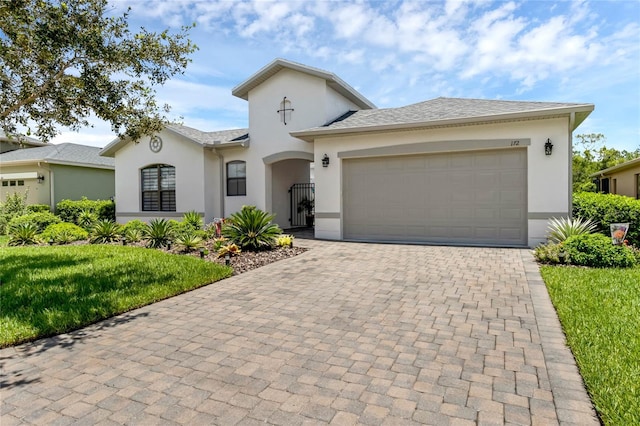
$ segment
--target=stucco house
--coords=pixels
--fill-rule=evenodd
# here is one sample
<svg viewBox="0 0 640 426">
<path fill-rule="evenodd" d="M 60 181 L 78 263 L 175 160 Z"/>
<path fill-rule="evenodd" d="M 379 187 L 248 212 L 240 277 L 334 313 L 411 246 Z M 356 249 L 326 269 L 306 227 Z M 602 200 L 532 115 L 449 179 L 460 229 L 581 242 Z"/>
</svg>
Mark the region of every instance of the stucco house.
<svg viewBox="0 0 640 426">
<path fill-rule="evenodd" d="M 28 194 L 27 204 L 48 204 L 53 211 L 57 203 L 64 199 L 80 199 L 84 196 L 90 199 L 109 199 L 115 195 L 115 184 L 114 159 L 98 155 L 101 148 L 70 143 L 46 144 L 26 149 L 19 149 L 0 154 L 0 200 L 5 200 L 7 195 L 15 192 Z"/>
<path fill-rule="evenodd" d="M 245 205 L 254 205 L 276 214 L 276 222 L 283 228 L 295 227 L 299 187 L 303 197 L 315 199 L 315 236 L 323 239 L 512 246 L 531 246 L 544 241 L 549 218 L 571 214 L 571 134 L 595 107 L 591 104 L 440 98 L 398 108 L 377 109 L 373 103 L 333 73 L 277 58 L 233 89 L 231 94 L 248 101 L 249 128 L 206 133 L 183 125 L 171 125 L 147 140 L 133 141 L 117 139 L 101 150 L 101 155 L 115 157 L 117 221 L 158 217 L 178 217 L 190 209 L 200 212 L 206 221 L 231 214 Z M 310 165 L 314 164 L 314 186 L 310 182 Z"/>
<path fill-rule="evenodd" d="M 600 192 L 622 195 L 635 198 L 640 200 L 640 158 L 636 158 L 600 171 L 590 176 L 596 179 L 597 190 Z"/>
</svg>

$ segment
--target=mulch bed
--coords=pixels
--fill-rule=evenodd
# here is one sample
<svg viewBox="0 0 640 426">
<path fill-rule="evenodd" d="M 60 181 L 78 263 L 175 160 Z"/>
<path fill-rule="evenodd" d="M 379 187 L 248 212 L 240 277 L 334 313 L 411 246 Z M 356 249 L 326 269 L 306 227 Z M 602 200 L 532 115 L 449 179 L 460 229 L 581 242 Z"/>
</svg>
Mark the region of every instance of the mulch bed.
<svg viewBox="0 0 640 426">
<path fill-rule="evenodd" d="M 308 250 L 307 248 L 295 247 L 277 247 L 271 250 L 262 251 L 256 252 L 244 251 L 230 258 L 230 265 L 234 270 L 233 275 L 237 275 L 266 265 L 277 261 L 296 256 Z M 204 257 L 205 260 L 225 265 L 225 259 L 218 257 L 216 252 L 213 248 L 213 241 L 206 241 L 204 246 L 206 250 Z M 190 252 L 186 252 L 180 248 L 173 245 L 169 251 L 167 248 L 157 249 L 169 253 L 183 255 L 188 255 L 196 257 L 200 257 L 199 249 Z M 90 244 L 88 240 L 83 240 L 70 243 L 70 245 L 81 245 Z M 128 246 L 141 247 L 146 247 L 145 242 L 129 243 Z M 113 245 L 121 245 L 121 243 L 110 243 Z"/>
<path fill-rule="evenodd" d="M 271 250 L 261 251 L 256 252 L 244 251 L 230 258 L 230 265 L 234 270 L 233 275 L 237 275 L 266 265 L 277 261 L 296 256 L 306 251 L 306 248 L 298 247 L 277 247 Z M 210 261 L 223 265 L 225 265 L 225 258 L 219 258 L 213 248 L 213 242 L 206 241 L 205 247 L 209 254 L 204 254 L 204 259 Z M 184 254 L 200 257 L 199 251 L 187 253 L 172 248 L 171 253 Z"/>
</svg>

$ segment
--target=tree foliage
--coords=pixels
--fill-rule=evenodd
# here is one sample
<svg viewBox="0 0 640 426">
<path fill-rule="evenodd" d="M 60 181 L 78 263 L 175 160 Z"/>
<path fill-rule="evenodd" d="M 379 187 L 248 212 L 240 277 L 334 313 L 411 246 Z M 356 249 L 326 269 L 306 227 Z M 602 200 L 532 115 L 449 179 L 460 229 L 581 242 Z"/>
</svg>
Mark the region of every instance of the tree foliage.
<svg viewBox="0 0 640 426">
<path fill-rule="evenodd" d="M 6 134 L 12 134 L 24 127 L 45 142 L 56 135 L 58 124 L 76 130 L 89 125 L 88 118 L 95 116 L 111 123 L 112 129 L 119 137 L 137 138 L 161 130 L 169 106 L 160 107 L 156 102 L 154 86 L 161 85 L 174 75 L 182 73 L 190 60 L 188 56 L 198 48 L 188 38 L 189 27 L 184 27 L 176 34 L 148 32 L 144 27 L 137 33 L 130 31 L 127 12 L 119 16 L 110 16 L 107 0 L 1 0 L 0 4 L 0 127 Z"/>
<path fill-rule="evenodd" d="M 596 186 L 591 175 L 599 171 L 636 158 L 640 157 L 640 147 L 634 151 L 618 150 L 606 147 L 606 139 L 604 135 L 600 133 L 594 133 L 590 134 L 579 134 L 575 136 L 572 165 L 573 173 L 573 192 L 596 192 Z"/>
</svg>

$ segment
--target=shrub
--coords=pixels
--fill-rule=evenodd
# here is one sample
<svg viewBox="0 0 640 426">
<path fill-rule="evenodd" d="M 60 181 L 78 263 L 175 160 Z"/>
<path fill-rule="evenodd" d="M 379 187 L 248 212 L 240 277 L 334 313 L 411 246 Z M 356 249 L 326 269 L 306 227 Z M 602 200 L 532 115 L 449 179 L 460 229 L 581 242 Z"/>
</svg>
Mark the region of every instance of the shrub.
<svg viewBox="0 0 640 426">
<path fill-rule="evenodd" d="M 589 218 L 598 223 L 598 231 L 610 237 L 610 223 L 629 223 L 630 225 L 627 235 L 627 240 L 635 246 L 640 247 L 640 201 L 632 198 L 618 195 L 608 194 L 584 193 L 578 193 L 573 195 L 573 215 L 579 217 Z"/>
<path fill-rule="evenodd" d="M 125 242 L 133 243 L 138 242 L 142 239 L 144 234 L 142 233 L 144 232 L 139 229 L 134 227 L 126 228 L 122 227 L 121 230 L 121 234 Z"/>
<path fill-rule="evenodd" d="M 98 218 L 97 214 L 90 210 L 86 209 L 80 212 L 76 220 L 77 225 L 87 230 L 91 229 L 94 225 L 97 222 Z"/>
<path fill-rule="evenodd" d="M 191 227 L 195 230 L 202 230 L 203 226 L 203 220 L 199 213 L 195 211 L 190 211 L 185 213 L 184 212 L 182 223 L 183 223 Z"/>
<path fill-rule="evenodd" d="M 10 227 L 10 231 L 9 233 L 10 237 L 8 245 L 12 246 L 25 245 L 30 245 L 39 243 L 40 241 L 38 237 L 38 230 L 37 226 L 33 223 L 29 222 L 22 222 L 14 225 Z"/>
<path fill-rule="evenodd" d="M 61 222 L 60 218 L 53 214 L 48 212 L 39 212 L 35 213 L 28 213 L 24 215 L 15 217 L 9 222 L 9 229 L 19 224 L 24 223 L 31 223 L 35 225 L 39 233 L 45 230 L 49 225 L 59 223 Z"/>
<path fill-rule="evenodd" d="M 563 249 L 563 245 L 559 243 L 550 243 L 537 246 L 534 250 L 534 256 L 539 262 L 544 263 L 554 264 L 561 263 L 569 263 L 570 261 Z M 563 253 L 563 256 L 560 254 Z"/>
<path fill-rule="evenodd" d="M 115 202 L 108 200 L 90 200 L 84 197 L 80 200 L 70 200 L 66 199 L 57 203 L 56 207 L 56 211 L 63 221 L 71 223 L 76 223 L 81 211 L 86 210 L 93 212 L 97 215 L 98 220 L 108 220 L 115 221 Z"/>
<path fill-rule="evenodd" d="M 120 236 L 120 225 L 110 220 L 98 220 L 92 229 L 91 236 L 91 243 L 99 243 L 103 244 L 117 241 Z"/>
<path fill-rule="evenodd" d="M 235 244 L 234 243 L 230 243 L 220 247 L 217 251 L 218 257 L 223 257 L 227 255 L 228 254 L 231 256 L 237 255 L 241 253 L 241 249 Z"/>
<path fill-rule="evenodd" d="M 253 206 L 244 206 L 240 212 L 232 214 L 229 220 L 223 225 L 222 234 L 233 242 L 237 244 L 244 250 L 258 250 L 271 248 L 275 242 L 275 239 L 282 231 L 277 225 L 272 223 L 274 215 L 265 212 Z"/>
<path fill-rule="evenodd" d="M 176 244 L 182 247 L 187 252 L 194 250 L 202 246 L 203 238 L 197 235 L 195 231 L 190 232 L 185 232 L 177 236 L 175 240 Z"/>
<path fill-rule="evenodd" d="M 28 213 L 26 202 L 28 194 L 28 190 L 21 194 L 16 192 L 11 194 L 6 194 L 6 200 L 4 203 L 0 203 L 0 234 L 4 235 L 8 231 L 7 227 L 10 221 L 15 217 L 24 215 Z"/>
<path fill-rule="evenodd" d="M 53 242 L 59 244 L 67 244 L 74 241 L 84 240 L 88 238 L 88 232 L 84 229 L 74 224 L 64 222 L 50 225 L 42 232 L 41 237 L 45 242 Z"/>
<path fill-rule="evenodd" d="M 279 247 L 292 247 L 293 245 L 294 236 L 292 235 L 281 235 L 276 238 L 276 245 Z"/>
<path fill-rule="evenodd" d="M 164 219 L 152 219 L 145 229 L 144 235 L 147 240 L 147 247 L 159 248 L 163 246 L 167 246 L 173 239 L 175 234 L 174 227 L 171 222 Z"/>
<path fill-rule="evenodd" d="M 563 218 L 558 219 L 553 217 L 550 221 L 548 237 L 549 241 L 556 243 L 560 243 L 564 241 L 570 236 L 588 234 L 593 233 L 598 225 L 589 219 L 584 220 L 578 217 L 574 218 Z"/>
<path fill-rule="evenodd" d="M 26 207 L 28 211 L 33 213 L 38 212 L 51 212 L 50 206 L 46 204 L 33 204 L 31 205 L 27 205 Z"/>
<path fill-rule="evenodd" d="M 122 228 L 123 232 L 124 232 L 129 229 L 136 229 L 140 231 L 140 232 L 144 232 L 147 227 L 147 224 L 140 220 L 136 219 L 130 221 L 123 225 L 122 224 Z"/>
<path fill-rule="evenodd" d="M 216 252 L 221 248 L 228 243 L 228 240 L 224 237 L 218 237 L 213 240 L 213 248 Z"/>
<path fill-rule="evenodd" d="M 586 234 L 569 237 L 563 244 L 562 248 L 570 260 L 571 264 L 582 266 L 599 267 L 630 267 L 636 265 L 636 258 L 632 249 L 623 245 L 613 245 L 610 237 L 600 234 Z"/>
</svg>

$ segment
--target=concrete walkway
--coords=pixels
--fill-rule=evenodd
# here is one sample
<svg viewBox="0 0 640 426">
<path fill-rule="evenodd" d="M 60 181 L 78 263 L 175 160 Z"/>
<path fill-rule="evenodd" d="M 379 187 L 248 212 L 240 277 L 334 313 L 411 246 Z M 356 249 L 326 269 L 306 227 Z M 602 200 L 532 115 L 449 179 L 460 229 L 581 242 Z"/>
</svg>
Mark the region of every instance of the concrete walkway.
<svg viewBox="0 0 640 426">
<path fill-rule="evenodd" d="M 350 424 L 389 425 L 599 424 L 529 250 L 364 244 L 295 240 L 313 248 L 302 255 L 255 270 L 69 334 L 0 351 L 2 369 L 1 426 L 17 424 L 130 424 L 249 425 Z"/>
</svg>

